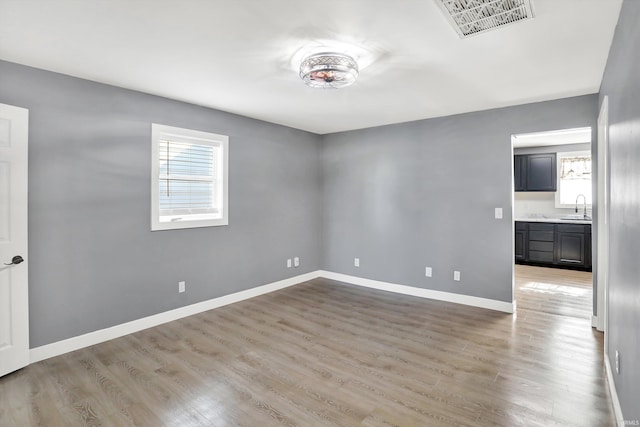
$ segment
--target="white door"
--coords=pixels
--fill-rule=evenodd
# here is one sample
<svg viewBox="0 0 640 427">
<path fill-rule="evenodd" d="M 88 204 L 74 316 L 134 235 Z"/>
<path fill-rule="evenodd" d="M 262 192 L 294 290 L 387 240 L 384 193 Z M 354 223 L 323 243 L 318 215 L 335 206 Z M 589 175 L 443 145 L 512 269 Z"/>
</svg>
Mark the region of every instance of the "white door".
<svg viewBox="0 0 640 427">
<path fill-rule="evenodd" d="M 7 374 L 27 365 L 29 361 L 28 291 L 27 234 L 27 191 L 28 139 L 28 110 L 0 103 L 0 376 Z"/>
</svg>

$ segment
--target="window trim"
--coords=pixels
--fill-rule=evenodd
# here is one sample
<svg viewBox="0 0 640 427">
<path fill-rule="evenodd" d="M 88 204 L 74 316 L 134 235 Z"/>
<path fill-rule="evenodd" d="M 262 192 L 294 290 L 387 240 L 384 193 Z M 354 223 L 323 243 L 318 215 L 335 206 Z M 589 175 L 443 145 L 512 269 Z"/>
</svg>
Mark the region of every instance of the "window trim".
<svg viewBox="0 0 640 427">
<path fill-rule="evenodd" d="M 561 182 L 561 173 L 562 163 L 561 159 L 564 157 L 582 157 L 587 156 L 591 158 L 592 164 L 592 172 L 593 170 L 593 161 L 591 151 L 579 150 L 581 151 L 558 152 L 557 155 L 556 168 L 557 166 L 557 189 L 555 193 L 555 208 L 571 209 L 575 209 L 575 204 L 561 204 L 561 196 L 560 194 L 561 190 L 560 180 Z M 592 209 L 592 203 L 587 204 L 587 209 Z M 583 205 L 582 203 L 578 206 L 579 210 Z M 592 197 L 593 201 L 593 189 L 591 189 Z"/>
<path fill-rule="evenodd" d="M 228 225 L 229 221 L 228 212 L 228 174 L 229 136 L 206 132 L 152 123 L 151 135 L 151 231 L 180 229 Z M 222 207 L 220 218 L 213 219 L 209 218 L 202 219 L 200 214 L 187 214 L 192 218 L 179 221 L 160 221 L 160 208 L 159 185 L 160 176 L 159 157 L 160 140 L 168 140 L 179 142 L 206 145 L 216 147 L 220 150 L 219 163 L 220 170 L 217 179 L 221 180 L 220 187 L 222 193 L 221 200 Z"/>
</svg>

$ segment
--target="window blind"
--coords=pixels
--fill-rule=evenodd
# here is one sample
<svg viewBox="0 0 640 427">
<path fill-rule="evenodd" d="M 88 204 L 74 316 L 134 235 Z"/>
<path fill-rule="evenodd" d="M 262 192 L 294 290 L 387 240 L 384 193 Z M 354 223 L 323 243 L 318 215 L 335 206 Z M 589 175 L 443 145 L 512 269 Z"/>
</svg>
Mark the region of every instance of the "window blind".
<svg viewBox="0 0 640 427">
<path fill-rule="evenodd" d="M 159 207 L 161 215 L 174 215 L 196 213 L 214 213 L 218 211 L 216 189 L 216 170 L 218 150 L 215 146 L 167 140 L 159 140 Z"/>
</svg>

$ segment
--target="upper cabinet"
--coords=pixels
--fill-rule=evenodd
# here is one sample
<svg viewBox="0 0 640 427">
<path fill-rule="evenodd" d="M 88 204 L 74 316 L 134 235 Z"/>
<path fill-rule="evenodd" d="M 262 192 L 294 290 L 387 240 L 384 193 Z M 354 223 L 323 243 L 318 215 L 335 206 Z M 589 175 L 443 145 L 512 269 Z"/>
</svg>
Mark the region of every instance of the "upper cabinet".
<svg viewBox="0 0 640 427">
<path fill-rule="evenodd" d="M 557 185 L 556 153 L 547 153 L 543 154 L 514 155 L 514 187 L 515 191 L 548 191 L 555 192 Z"/>
<path fill-rule="evenodd" d="M 526 178 L 527 164 L 527 155 L 514 155 L 514 187 L 515 191 L 527 191 L 527 182 Z"/>
</svg>

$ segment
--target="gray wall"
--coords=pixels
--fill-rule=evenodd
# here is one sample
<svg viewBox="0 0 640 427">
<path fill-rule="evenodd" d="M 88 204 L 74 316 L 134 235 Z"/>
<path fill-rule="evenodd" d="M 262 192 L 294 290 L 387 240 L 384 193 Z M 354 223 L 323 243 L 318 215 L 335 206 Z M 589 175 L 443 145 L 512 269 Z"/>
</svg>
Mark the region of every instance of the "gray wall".
<svg viewBox="0 0 640 427">
<path fill-rule="evenodd" d="M 614 373 L 615 383 L 625 420 L 640 421 L 640 331 L 640 265 L 639 261 L 640 247 L 640 79 L 640 3 L 636 0 L 624 0 L 607 64 L 600 93 L 601 102 L 605 95 L 609 97 L 610 174 L 610 224 L 608 332 L 610 362 L 615 363 L 615 351 L 619 350 L 621 371 L 619 375 Z"/>
<path fill-rule="evenodd" d="M 590 126 L 595 127 L 597 115 L 597 94 L 572 98 L 335 134 L 325 136 L 323 154 L 324 268 L 331 271 L 401 284 L 512 302 L 513 235 L 512 216 L 512 161 L 511 134 Z M 495 207 L 504 208 L 504 220 L 493 219 Z M 425 278 L 424 266 L 433 267 L 433 278 Z M 453 270 L 461 271 L 462 281 L 453 282 Z M 361 268 L 354 267 L 353 258 L 360 257 Z"/>
<path fill-rule="evenodd" d="M 0 102 L 30 109 L 29 184 L 29 251 L 31 348 L 314 270 L 321 268 L 320 149 L 320 136 L 231 114 L 0 61 Z M 230 226 L 150 232 L 150 136 L 152 122 L 224 134 L 230 136 Z M 286 270 L 286 258 L 301 257 L 301 267 Z M 177 294 L 177 281 L 186 280 L 187 293 Z"/>
</svg>

